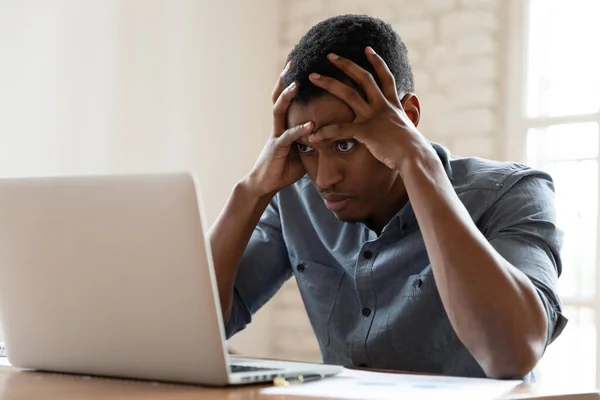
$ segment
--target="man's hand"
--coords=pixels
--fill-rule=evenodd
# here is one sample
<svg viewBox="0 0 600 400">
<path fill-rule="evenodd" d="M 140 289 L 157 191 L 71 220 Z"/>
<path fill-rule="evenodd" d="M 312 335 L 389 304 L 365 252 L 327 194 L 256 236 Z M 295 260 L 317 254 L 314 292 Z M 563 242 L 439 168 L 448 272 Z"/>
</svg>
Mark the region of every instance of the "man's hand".
<svg viewBox="0 0 600 400">
<path fill-rule="evenodd" d="M 345 134 L 344 139 L 348 139 L 348 132 L 351 132 L 354 139 L 366 146 L 373 156 L 389 168 L 402 173 L 402 163 L 424 152 L 433 152 L 427 141 L 420 133 L 405 111 L 399 98 L 396 87 L 394 78 L 385 62 L 368 46 L 365 50 L 367 58 L 374 68 L 381 85 L 381 89 L 377 84 L 372 74 L 348 59 L 332 54 L 328 55 L 329 60 L 362 88 L 366 95 L 366 100 L 353 88 L 335 79 L 314 73 L 308 76 L 312 83 L 337 97 L 349 105 L 355 113 L 355 120 L 349 124 L 340 124 L 336 130 L 320 131 L 308 137 L 308 141 L 314 143 L 327 139 L 333 139 L 337 132 Z"/>
<path fill-rule="evenodd" d="M 310 121 L 286 130 L 286 113 L 297 91 L 297 86 L 295 82 L 284 88 L 283 83 L 285 74 L 289 68 L 290 63 L 288 63 L 278 79 L 272 95 L 273 105 L 273 130 L 253 169 L 246 179 L 249 186 L 259 196 L 271 195 L 299 180 L 305 173 L 304 168 L 299 158 L 298 153 L 292 150 L 293 142 L 313 131 L 314 123 Z"/>
</svg>

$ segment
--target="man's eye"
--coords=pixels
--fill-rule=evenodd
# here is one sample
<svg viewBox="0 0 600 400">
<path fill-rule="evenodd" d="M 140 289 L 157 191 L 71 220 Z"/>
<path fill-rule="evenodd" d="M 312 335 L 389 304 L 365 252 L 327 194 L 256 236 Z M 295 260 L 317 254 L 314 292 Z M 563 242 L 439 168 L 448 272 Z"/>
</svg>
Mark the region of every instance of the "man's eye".
<svg viewBox="0 0 600 400">
<path fill-rule="evenodd" d="M 310 152 L 314 150 L 310 147 L 306 145 L 301 143 L 297 143 L 297 148 L 300 153 L 308 153 Z"/>
<path fill-rule="evenodd" d="M 339 151 L 346 152 L 350 151 L 355 145 L 357 143 L 353 141 L 340 141 L 338 142 L 337 143 L 337 148 Z"/>
</svg>

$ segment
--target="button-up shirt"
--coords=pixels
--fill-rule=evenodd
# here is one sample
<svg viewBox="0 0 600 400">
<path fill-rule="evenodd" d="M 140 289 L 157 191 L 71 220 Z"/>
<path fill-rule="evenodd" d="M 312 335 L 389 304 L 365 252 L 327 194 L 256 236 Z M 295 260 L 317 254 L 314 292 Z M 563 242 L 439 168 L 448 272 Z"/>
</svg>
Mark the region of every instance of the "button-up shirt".
<svg viewBox="0 0 600 400">
<path fill-rule="evenodd" d="M 456 335 L 441 301 L 423 238 L 410 202 L 403 206 L 378 235 L 363 224 L 338 220 L 325 204 L 311 180 L 306 176 L 293 185 L 281 191 L 273 198 L 254 231 L 241 260 L 235 282 L 233 310 L 225 328 L 228 337 L 247 326 L 256 311 L 272 297 L 287 279 L 295 277 L 325 363 L 465 376 L 484 377 L 485 373 Z M 459 198 L 478 228 L 497 252 L 529 278 L 539 294 L 547 315 L 549 344 L 558 336 L 566 323 L 557 291 L 557 280 L 561 271 L 560 250 L 563 236 L 556 225 L 553 182 L 548 174 L 517 163 L 505 163 L 482 159 L 451 156 L 443 146 L 432 143 Z"/>
</svg>

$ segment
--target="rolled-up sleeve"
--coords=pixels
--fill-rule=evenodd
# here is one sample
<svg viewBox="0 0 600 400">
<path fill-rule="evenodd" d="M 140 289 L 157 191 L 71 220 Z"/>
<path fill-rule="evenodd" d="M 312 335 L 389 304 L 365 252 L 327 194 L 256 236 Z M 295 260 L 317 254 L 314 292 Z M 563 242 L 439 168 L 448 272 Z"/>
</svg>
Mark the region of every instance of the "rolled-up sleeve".
<svg viewBox="0 0 600 400">
<path fill-rule="evenodd" d="M 491 244 L 505 259 L 529 278 L 539 294 L 547 315 L 548 325 L 547 345 L 556 339 L 565 327 L 567 320 L 562 313 L 562 307 L 557 288 L 557 282 L 562 270 L 562 265 L 560 255 L 563 239 L 562 231 L 556 225 L 555 193 L 552 178 L 544 172 L 531 169 L 523 169 L 510 174 L 505 181 L 499 184 L 501 188 L 495 201 L 485 217 L 483 232 Z"/>
<path fill-rule="evenodd" d="M 245 328 L 252 320 L 252 315 L 258 311 L 279 289 L 287 279 L 291 278 L 292 272 L 287 250 L 282 234 L 278 203 L 278 196 L 275 196 L 266 209 L 255 229 L 241 259 L 235 281 L 234 290 L 234 296 L 231 314 L 229 319 L 225 325 L 226 336 L 229 338 L 239 331 Z"/>
</svg>

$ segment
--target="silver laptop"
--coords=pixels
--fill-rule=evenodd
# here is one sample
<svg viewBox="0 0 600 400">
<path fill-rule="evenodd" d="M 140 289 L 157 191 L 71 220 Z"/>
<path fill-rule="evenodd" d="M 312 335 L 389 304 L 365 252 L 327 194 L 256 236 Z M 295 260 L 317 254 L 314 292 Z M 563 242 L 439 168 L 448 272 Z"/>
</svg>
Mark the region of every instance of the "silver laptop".
<svg viewBox="0 0 600 400">
<path fill-rule="evenodd" d="M 26 369 L 220 386 L 272 380 L 280 376 L 316 375 L 327 376 L 339 373 L 343 367 L 317 364 L 236 359 L 227 357 L 224 329 L 210 250 L 204 234 L 206 228 L 196 181 L 192 175 L 176 174 L 7 179 L 0 180 L 0 324 L 3 330 L 8 360 L 14 366 Z"/>
</svg>

